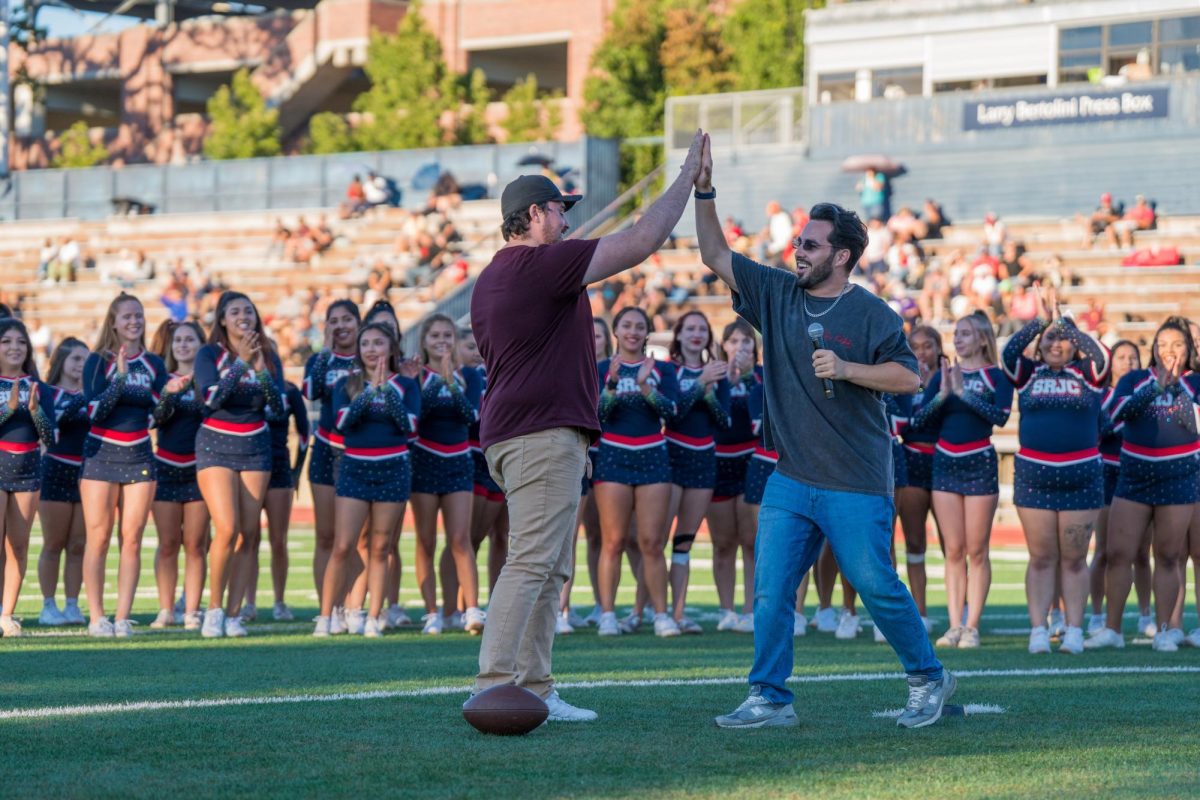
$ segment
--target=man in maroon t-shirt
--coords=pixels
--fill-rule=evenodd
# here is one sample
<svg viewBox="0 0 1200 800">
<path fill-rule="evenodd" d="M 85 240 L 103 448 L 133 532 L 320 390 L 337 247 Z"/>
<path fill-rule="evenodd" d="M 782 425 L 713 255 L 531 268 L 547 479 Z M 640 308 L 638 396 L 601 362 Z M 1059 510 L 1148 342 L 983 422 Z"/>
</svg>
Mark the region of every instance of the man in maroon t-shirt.
<svg viewBox="0 0 1200 800">
<path fill-rule="evenodd" d="M 488 390 L 482 405 L 480 437 L 492 475 L 506 493 L 510 525 L 508 558 L 490 598 L 474 692 L 512 682 L 533 691 L 548 703 L 550 721 L 591 721 L 597 714 L 560 700 L 551 678 L 551 653 L 560 591 L 571 570 L 576 515 L 590 440 L 598 434 L 598 375 L 595 367 L 592 318 L 586 287 L 642 263 L 660 248 L 682 215 L 700 164 L 701 133 L 697 132 L 677 179 L 632 228 L 597 240 L 562 240 L 568 226 L 564 214 L 580 197 L 564 195 L 544 176 L 522 176 L 505 187 L 501 200 L 503 246 L 477 280 L 471 300 L 471 324 L 488 372 Z"/>
</svg>

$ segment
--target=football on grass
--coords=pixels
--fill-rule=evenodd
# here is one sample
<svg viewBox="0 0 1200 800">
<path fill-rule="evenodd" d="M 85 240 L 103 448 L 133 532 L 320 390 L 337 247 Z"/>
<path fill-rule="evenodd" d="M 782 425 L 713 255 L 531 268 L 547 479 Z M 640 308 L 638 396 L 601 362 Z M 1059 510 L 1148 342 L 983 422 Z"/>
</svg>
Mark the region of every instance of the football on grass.
<svg viewBox="0 0 1200 800">
<path fill-rule="evenodd" d="M 547 705 L 534 693 L 518 686 L 509 684 L 492 687 L 473 696 L 463 707 L 463 716 L 469 724 L 482 733 L 500 735 L 522 735 L 535 729 L 547 719 L 549 713 Z"/>
</svg>

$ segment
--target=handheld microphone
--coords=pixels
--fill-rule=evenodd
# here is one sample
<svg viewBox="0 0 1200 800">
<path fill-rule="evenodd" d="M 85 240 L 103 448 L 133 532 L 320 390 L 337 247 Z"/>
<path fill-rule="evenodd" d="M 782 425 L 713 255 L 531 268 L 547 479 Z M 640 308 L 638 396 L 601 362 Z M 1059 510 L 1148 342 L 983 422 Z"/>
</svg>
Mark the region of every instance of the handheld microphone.
<svg viewBox="0 0 1200 800">
<path fill-rule="evenodd" d="M 807 332 L 814 350 L 824 349 L 823 341 L 824 333 L 823 326 L 817 322 L 813 322 L 808 327 Z M 834 395 L 833 381 L 825 377 L 822 381 L 824 389 L 824 394 L 827 399 L 832 399 Z"/>
</svg>

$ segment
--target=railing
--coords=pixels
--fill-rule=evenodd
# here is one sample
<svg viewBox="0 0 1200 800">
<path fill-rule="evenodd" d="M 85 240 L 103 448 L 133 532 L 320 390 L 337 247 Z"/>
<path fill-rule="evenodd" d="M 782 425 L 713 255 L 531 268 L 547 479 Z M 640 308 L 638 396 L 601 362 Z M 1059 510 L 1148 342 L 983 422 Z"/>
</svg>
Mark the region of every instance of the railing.
<svg viewBox="0 0 1200 800">
<path fill-rule="evenodd" d="M 667 98 L 665 111 L 666 145 L 669 150 L 687 149 L 696 128 L 702 128 L 709 133 L 714 146 L 722 149 L 764 146 L 789 146 L 802 145 L 806 139 L 804 91 L 803 87 Z"/>
<path fill-rule="evenodd" d="M 657 167 L 607 205 L 567 237 L 572 239 L 587 238 L 595 238 L 622 230 L 629 225 L 638 212 L 649 206 L 657 195 L 657 181 L 664 174 L 666 167 L 665 162 Z M 633 211 L 619 216 L 633 198 L 638 198 Z"/>
</svg>

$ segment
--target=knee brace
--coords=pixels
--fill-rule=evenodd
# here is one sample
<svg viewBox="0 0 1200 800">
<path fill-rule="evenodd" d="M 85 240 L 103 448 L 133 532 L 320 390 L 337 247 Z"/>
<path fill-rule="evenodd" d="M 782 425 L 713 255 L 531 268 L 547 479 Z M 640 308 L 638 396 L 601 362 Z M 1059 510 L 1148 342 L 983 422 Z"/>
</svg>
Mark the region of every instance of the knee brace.
<svg viewBox="0 0 1200 800">
<path fill-rule="evenodd" d="M 672 552 L 671 563 L 686 566 L 690 560 L 690 549 L 696 537 L 694 533 L 675 534 L 672 540 Z"/>
</svg>

